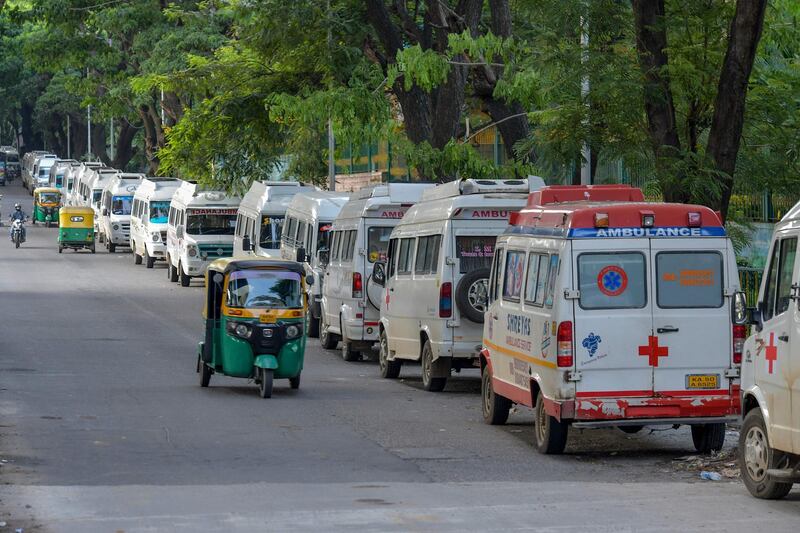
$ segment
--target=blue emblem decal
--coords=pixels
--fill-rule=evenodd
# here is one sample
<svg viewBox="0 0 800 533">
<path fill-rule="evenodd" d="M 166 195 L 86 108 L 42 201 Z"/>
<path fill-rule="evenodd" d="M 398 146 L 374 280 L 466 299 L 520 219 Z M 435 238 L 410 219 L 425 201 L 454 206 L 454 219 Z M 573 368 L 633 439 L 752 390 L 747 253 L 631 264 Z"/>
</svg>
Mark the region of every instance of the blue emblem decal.
<svg viewBox="0 0 800 533">
<path fill-rule="evenodd" d="M 600 336 L 596 335 L 592 332 L 582 341 L 582 346 L 588 350 L 590 357 L 593 357 L 596 353 L 602 340 Z"/>
</svg>

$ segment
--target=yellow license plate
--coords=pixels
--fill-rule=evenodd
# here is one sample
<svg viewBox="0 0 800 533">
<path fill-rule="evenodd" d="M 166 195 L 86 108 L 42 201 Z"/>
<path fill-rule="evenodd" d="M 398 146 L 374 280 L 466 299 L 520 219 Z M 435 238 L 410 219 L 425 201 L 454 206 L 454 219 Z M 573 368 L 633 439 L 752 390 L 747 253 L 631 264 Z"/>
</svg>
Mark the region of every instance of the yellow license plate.
<svg viewBox="0 0 800 533">
<path fill-rule="evenodd" d="M 686 389 L 718 389 L 719 387 L 720 376 L 718 374 L 710 375 L 686 375 Z"/>
</svg>

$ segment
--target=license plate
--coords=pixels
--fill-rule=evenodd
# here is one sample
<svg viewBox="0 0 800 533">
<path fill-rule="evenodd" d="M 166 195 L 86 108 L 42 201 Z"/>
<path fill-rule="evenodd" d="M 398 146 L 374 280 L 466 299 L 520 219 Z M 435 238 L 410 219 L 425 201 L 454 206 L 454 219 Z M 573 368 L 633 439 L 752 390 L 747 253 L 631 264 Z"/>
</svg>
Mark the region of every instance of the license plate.
<svg viewBox="0 0 800 533">
<path fill-rule="evenodd" d="M 686 375 L 686 389 L 718 389 L 719 387 L 720 376 L 716 374 L 711 375 L 707 374 L 702 375 Z"/>
</svg>

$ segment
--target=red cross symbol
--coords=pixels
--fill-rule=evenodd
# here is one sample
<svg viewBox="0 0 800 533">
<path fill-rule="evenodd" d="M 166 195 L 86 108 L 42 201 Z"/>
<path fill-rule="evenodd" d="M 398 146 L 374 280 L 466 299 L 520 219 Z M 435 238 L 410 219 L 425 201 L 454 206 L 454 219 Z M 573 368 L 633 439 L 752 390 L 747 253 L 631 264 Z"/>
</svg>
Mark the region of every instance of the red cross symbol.
<svg viewBox="0 0 800 533">
<path fill-rule="evenodd" d="M 773 365 L 777 358 L 777 347 L 774 343 L 774 332 L 771 332 L 769 345 L 766 346 L 766 352 L 765 357 L 768 362 L 769 366 L 768 370 L 769 374 L 773 374 Z"/>
<path fill-rule="evenodd" d="M 659 357 L 668 357 L 668 347 L 659 346 L 657 336 L 650 335 L 648 338 L 648 344 L 644 346 L 639 346 L 639 356 L 649 356 L 649 364 L 654 367 L 658 367 Z"/>
</svg>

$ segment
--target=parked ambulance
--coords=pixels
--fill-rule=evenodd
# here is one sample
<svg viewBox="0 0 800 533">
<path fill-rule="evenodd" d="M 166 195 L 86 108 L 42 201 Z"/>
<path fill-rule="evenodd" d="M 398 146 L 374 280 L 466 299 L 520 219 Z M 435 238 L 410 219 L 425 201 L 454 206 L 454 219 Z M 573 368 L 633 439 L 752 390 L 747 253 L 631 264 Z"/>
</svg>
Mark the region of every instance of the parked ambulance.
<svg viewBox="0 0 800 533">
<path fill-rule="evenodd" d="M 421 199 L 423 191 L 432 188 L 432 184 L 392 183 L 368 187 L 353 194 L 334 221 L 329 234 L 330 250 L 320 251 L 320 262 L 324 269 L 324 277 L 322 281 L 322 293 L 320 341 L 325 349 L 334 349 L 338 341 L 342 341 L 342 355 L 345 361 L 359 360 L 379 339 L 378 330 L 381 294 L 381 287 L 374 288 L 370 298 L 370 278 L 374 264 L 379 261 L 386 261 L 390 234 L 409 208 Z"/>
<path fill-rule="evenodd" d="M 745 342 L 742 369 L 742 401 L 743 423 L 740 433 L 739 456 L 742 480 L 753 496 L 766 499 L 783 498 L 800 479 L 800 261 L 798 257 L 798 239 L 800 235 L 800 203 L 797 203 L 776 226 L 770 247 L 769 258 L 762 281 L 756 309 L 751 310 L 753 333 Z"/>
<path fill-rule="evenodd" d="M 78 161 L 71 161 L 64 171 L 62 194 L 62 203 L 65 205 L 71 205 L 76 176 L 78 171 L 82 167 L 82 163 Z"/>
<path fill-rule="evenodd" d="M 80 206 L 89 206 L 91 202 L 91 191 L 88 186 L 93 171 L 101 168 L 105 168 L 101 162 L 84 162 L 79 169 L 75 172 L 73 187 L 68 199 L 69 205 Z"/>
<path fill-rule="evenodd" d="M 63 194 L 65 191 L 65 185 L 64 178 L 67 171 L 71 166 L 73 164 L 78 164 L 77 161 L 70 159 L 59 159 L 50 167 L 49 174 L 48 186 L 59 189 Z"/>
<path fill-rule="evenodd" d="M 288 208 L 281 238 L 281 258 L 289 260 L 297 260 L 298 252 L 302 250 L 307 257 L 306 268 L 308 274 L 313 276 L 315 282 L 307 287 L 309 302 L 309 337 L 318 337 L 321 315 L 322 285 L 321 281 L 323 268 L 319 261 L 318 251 L 329 249 L 329 231 L 332 223 L 349 199 L 349 194 L 312 189 L 295 195 Z"/>
<path fill-rule="evenodd" d="M 241 198 L 229 196 L 223 191 L 205 190 L 194 183 L 183 182 L 174 194 L 171 201 L 167 229 L 167 256 L 168 278 L 173 282 L 180 281 L 181 286 L 188 287 L 192 277 L 201 277 L 205 274 L 207 266 L 217 258 L 233 256 L 233 240 L 238 207 Z"/>
<path fill-rule="evenodd" d="M 295 194 L 311 189 L 298 182 L 280 181 L 255 181 L 243 198 L 238 210 L 234 240 L 234 255 L 250 253 L 260 256 L 276 258 L 280 257 L 280 243 L 286 212 Z"/>
<path fill-rule="evenodd" d="M 736 319 L 734 309 L 744 307 L 733 246 L 715 212 L 703 206 L 644 202 L 641 190 L 625 186 L 551 186 L 530 195 L 527 208 L 511 216 L 511 225 L 497 243 L 494 255 L 481 362 L 484 418 L 490 424 L 504 423 L 513 402 L 535 408 L 535 445 L 541 453 L 562 453 L 570 426 L 582 428 L 618 426 L 631 433 L 651 425 L 690 425 L 695 448 L 704 453 L 723 447 L 726 422 L 735 421 L 740 411 L 739 374 L 744 335 L 743 316 Z"/>
<path fill-rule="evenodd" d="M 95 213 L 95 232 L 98 236 L 98 241 L 104 244 L 104 235 L 100 233 L 101 209 L 101 203 L 103 192 L 113 179 L 120 171 L 107 167 L 101 167 L 88 170 L 84 187 L 84 198 L 87 206 L 92 207 Z"/>
<path fill-rule="evenodd" d="M 420 202 L 409 209 L 390 235 L 387 263 L 377 263 L 373 271 L 373 280 L 384 287 L 380 316 L 379 334 L 380 344 L 379 360 L 382 377 L 397 378 L 403 361 L 421 361 L 423 387 L 430 391 L 442 391 L 452 371 L 477 366 L 480 351 L 489 272 L 496 239 L 506 228 L 510 214 L 524 207 L 529 192 L 545 185 L 540 177 L 525 179 L 490 180 L 464 179 L 446 183 L 424 191 Z"/>
<path fill-rule="evenodd" d="M 140 264 L 144 261 L 146 268 L 153 268 L 156 260 L 166 260 L 167 224 L 171 199 L 180 186 L 182 182 L 176 178 L 166 177 L 150 177 L 144 179 L 134 194 L 131 217 L 130 237 L 135 264 Z"/>
<path fill-rule="evenodd" d="M 144 178 L 145 174 L 119 173 L 112 177 L 102 193 L 100 203 L 101 207 L 99 224 L 100 232 L 99 241 L 104 242 L 109 253 L 114 253 L 117 246 L 130 246 L 130 233 L 131 213 L 134 194 Z"/>
</svg>

